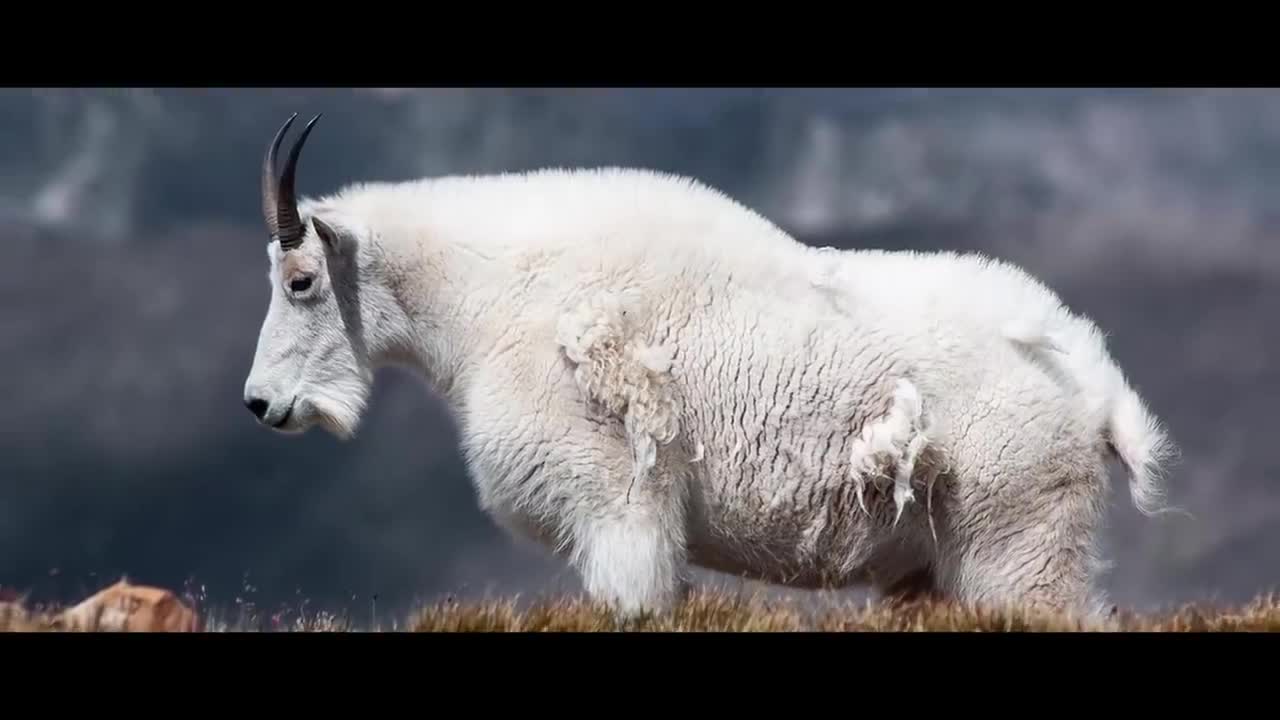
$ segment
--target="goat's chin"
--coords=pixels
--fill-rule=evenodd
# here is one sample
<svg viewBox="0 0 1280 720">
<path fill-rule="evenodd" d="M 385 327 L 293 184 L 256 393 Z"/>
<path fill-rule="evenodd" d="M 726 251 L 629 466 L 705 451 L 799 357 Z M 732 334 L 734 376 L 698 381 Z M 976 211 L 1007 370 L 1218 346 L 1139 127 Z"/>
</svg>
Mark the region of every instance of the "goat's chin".
<svg viewBox="0 0 1280 720">
<path fill-rule="evenodd" d="M 363 398 L 345 401 L 321 395 L 307 401 L 308 411 L 302 424 L 304 430 L 316 425 L 342 441 L 353 439 L 360 425 L 364 407 Z"/>
</svg>

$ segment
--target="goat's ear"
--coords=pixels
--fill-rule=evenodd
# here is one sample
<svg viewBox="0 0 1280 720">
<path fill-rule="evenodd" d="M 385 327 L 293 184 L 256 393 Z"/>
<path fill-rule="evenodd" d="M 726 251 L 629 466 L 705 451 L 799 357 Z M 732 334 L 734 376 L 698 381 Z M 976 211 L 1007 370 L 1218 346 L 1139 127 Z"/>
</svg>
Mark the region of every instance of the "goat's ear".
<svg viewBox="0 0 1280 720">
<path fill-rule="evenodd" d="M 325 245 L 328 252 L 338 254 L 342 250 L 343 242 L 343 236 L 330 225 L 317 216 L 313 216 L 311 220 L 318 236 Z"/>
</svg>

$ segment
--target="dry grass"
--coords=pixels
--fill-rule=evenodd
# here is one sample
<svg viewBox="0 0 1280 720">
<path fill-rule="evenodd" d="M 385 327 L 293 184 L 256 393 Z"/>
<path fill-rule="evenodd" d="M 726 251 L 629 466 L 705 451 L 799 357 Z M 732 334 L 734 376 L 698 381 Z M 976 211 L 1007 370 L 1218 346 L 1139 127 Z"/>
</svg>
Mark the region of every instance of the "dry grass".
<svg viewBox="0 0 1280 720">
<path fill-rule="evenodd" d="M 597 632 L 620 631 L 661 632 L 1078 632 L 1085 631 L 1166 632 L 1280 632 L 1280 598 L 1262 597 L 1237 608 L 1182 607 L 1166 612 L 1149 614 L 1117 613 L 1108 624 L 1091 623 L 1061 615 L 1021 609 L 1002 610 L 970 608 L 935 602 L 853 605 L 808 609 L 787 603 L 712 593 L 697 594 L 673 612 L 621 625 L 604 608 L 582 600 L 570 599 L 535 603 L 521 611 L 510 601 L 463 605 L 442 604 L 424 608 L 412 617 L 408 629 L 421 632 Z"/>
<path fill-rule="evenodd" d="M 1280 598 L 1265 596 L 1238 607 L 1185 606 L 1154 614 L 1117 613 L 1108 625 L 1092 624 L 1073 618 L 1021 609 L 1005 610 L 967 608 L 941 603 L 837 605 L 809 609 L 790 603 L 711 592 L 697 594 L 670 613 L 621 624 L 603 607 L 577 598 L 537 601 L 520 608 L 513 599 L 463 604 L 444 602 L 422 608 L 391 630 L 422 632 L 617 632 L 1047 632 L 1114 631 L 1130 632 L 1280 632 Z M 286 622 L 263 622 L 246 616 L 231 622 L 207 615 L 206 626 L 211 631 L 345 632 L 363 630 L 357 623 L 331 613 L 300 614 Z M 39 631 L 56 629 L 51 614 L 28 611 L 20 605 L 0 603 L 0 631 Z"/>
</svg>

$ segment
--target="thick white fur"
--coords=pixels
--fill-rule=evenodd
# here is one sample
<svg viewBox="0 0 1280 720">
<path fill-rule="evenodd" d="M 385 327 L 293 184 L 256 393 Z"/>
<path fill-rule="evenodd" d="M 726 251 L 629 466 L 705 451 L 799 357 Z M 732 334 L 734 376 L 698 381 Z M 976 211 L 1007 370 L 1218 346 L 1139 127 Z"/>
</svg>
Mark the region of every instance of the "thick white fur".
<svg viewBox="0 0 1280 720">
<path fill-rule="evenodd" d="M 1114 452 L 1129 470 L 1133 499 L 1145 512 L 1157 509 L 1157 472 L 1171 444 L 1109 355 L 1096 326 L 1065 308 L 1053 293 L 1016 268 L 977 256 L 813 249 L 716 191 L 687 179 L 634 170 L 552 171 L 355 186 L 300 205 L 304 220 L 317 215 L 336 230 L 336 239 L 320 240 L 311 224 L 297 260 L 321 268 L 307 298 L 290 297 L 278 246 L 269 247 L 273 294 L 246 393 L 271 401 L 268 423 L 295 409 L 281 430 L 298 432 L 318 422 L 344 437 L 356 430 L 376 368 L 392 362 L 416 367 L 453 408 L 479 501 L 503 526 L 553 547 L 578 569 L 589 592 L 629 613 L 665 607 L 681 595 L 690 563 L 805 588 L 871 582 L 882 589 L 923 574 L 930 589 L 970 602 L 1033 602 L 1093 613 L 1104 603 L 1093 582 L 1101 565 L 1095 542 L 1107 479 L 1105 462 Z"/>
</svg>

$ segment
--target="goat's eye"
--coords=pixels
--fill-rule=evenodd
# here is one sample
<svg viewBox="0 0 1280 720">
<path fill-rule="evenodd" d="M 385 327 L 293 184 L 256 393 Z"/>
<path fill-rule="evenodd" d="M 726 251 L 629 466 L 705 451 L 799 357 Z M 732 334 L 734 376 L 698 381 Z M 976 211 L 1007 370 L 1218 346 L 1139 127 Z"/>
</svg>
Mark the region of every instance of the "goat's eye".
<svg viewBox="0 0 1280 720">
<path fill-rule="evenodd" d="M 312 284 L 312 278 L 308 277 L 296 278 L 290 282 L 290 288 L 292 292 L 303 292 L 310 288 Z"/>
</svg>

